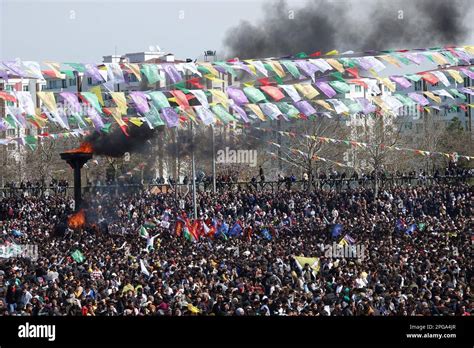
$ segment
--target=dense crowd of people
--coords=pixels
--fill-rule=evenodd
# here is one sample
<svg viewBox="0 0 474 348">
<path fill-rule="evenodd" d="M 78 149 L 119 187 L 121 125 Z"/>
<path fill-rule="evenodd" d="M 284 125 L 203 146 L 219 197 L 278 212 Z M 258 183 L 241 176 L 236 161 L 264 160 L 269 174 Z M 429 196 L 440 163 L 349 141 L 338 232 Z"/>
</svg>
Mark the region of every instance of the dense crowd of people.
<svg viewBox="0 0 474 348">
<path fill-rule="evenodd" d="M 274 193 L 263 190 L 224 190 L 215 195 L 209 192 L 198 192 L 198 218 L 193 220 L 191 194 L 180 198 L 184 203 L 183 207 L 178 206 L 174 193 L 129 192 L 115 195 L 91 192 L 83 199 L 88 224 L 76 231 L 66 227 L 65 216 L 73 213 L 73 200 L 68 196 L 56 194 L 37 196 L 11 196 L 0 199 L 0 245 L 38 245 L 38 258 L 20 257 L 0 258 L 0 315 L 37 316 L 48 315 L 127 316 L 157 315 L 166 316 L 203 315 L 356 316 L 471 315 L 473 309 L 471 287 L 473 265 L 470 255 L 472 232 L 473 188 L 465 183 L 379 189 L 377 197 L 371 188 L 353 188 L 340 192 L 318 188 L 303 191 L 283 189 Z M 363 247 L 364 254 L 348 257 L 327 256 L 328 246 L 346 245 L 348 240 L 355 246 Z M 183 221 L 200 226 L 197 238 L 189 239 L 175 227 Z M 319 260 L 314 264 L 297 262 L 295 255 Z M 72 257 L 76 250 L 83 258 Z"/>
</svg>

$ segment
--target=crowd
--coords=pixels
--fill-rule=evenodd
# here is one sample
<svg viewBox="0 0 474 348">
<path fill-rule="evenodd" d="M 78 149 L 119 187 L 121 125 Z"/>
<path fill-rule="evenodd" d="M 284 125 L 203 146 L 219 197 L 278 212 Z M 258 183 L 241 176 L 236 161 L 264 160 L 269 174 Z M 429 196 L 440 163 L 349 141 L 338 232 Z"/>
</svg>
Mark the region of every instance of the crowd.
<svg viewBox="0 0 474 348">
<path fill-rule="evenodd" d="M 228 190 L 220 193 L 200 192 L 197 198 L 199 224 L 207 224 L 196 240 L 190 240 L 176 230 L 176 221 L 191 218 L 191 195 L 184 196 L 184 210 L 178 206 L 173 193 L 132 192 L 113 195 L 91 192 L 84 199 L 88 223 L 82 230 L 58 229 L 66 215 L 72 213 L 73 201 L 64 195 L 6 197 L 0 200 L 0 245 L 38 245 L 38 258 L 16 257 L 0 259 L 0 315 L 36 316 L 49 315 L 116 316 L 256 315 L 305 316 L 398 316 L 471 315 L 473 309 L 471 287 L 473 265 L 470 255 L 472 230 L 473 190 L 468 184 L 435 184 L 428 186 L 381 189 L 376 198 L 372 189 L 358 188 L 338 192 L 316 188 L 304 191 L 284 189 L 274 193 L 264 191 Z M 344 238 L 363 248 L 364 254 L 359 257 L 331 257 L 326 254 L 327 246 L 339 245 Z M 240 228 L 235 236 L 220 230 L 222 225 L 235 226 L 237 220 Z M 316 264 L 298 263 L 294 256 L 318 258 Z M 76 250 L 83 258 L 72 257 Z M 340 233 L 334 233 L 334 226 L 340 227 Z"/>
</svg>

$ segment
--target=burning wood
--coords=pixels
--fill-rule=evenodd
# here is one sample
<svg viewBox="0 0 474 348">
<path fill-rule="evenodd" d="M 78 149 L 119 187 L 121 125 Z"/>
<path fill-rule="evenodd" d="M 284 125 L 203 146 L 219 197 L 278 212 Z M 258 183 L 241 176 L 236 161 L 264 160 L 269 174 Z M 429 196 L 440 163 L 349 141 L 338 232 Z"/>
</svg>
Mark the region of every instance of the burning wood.
<svg viewBox="0 0 474 348">
<path fill-rule="evenodd" d="M 94 150 L 91 143 L 85 142 L 84 142 L 77 148 L 66 151 L 64 152 L 67 153 L 86 153 L 90 154 L 94 153 Z"/>
<path fill-rule="evenodd" d="M 86 218 L 85 211 L 84 209 L 80 209 L 77 213 L 73 214 L 68 217 L 68 227 L 72 229 L 79 229 L 83 227 L 84 226 L 86 222 Z"/>
</svg>

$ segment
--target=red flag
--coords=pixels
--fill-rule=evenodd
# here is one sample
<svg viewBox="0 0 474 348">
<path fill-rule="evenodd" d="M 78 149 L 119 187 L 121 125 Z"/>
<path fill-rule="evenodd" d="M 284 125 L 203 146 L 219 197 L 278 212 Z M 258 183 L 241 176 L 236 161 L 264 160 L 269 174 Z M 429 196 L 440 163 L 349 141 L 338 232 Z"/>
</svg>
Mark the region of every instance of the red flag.
<svg viewBox="0 0 474 348">
<path fill-rule="evenodd" d="M 197 88 L 202 89 L 206 88 L 200 83 L 200 79 L 196 77 L 196 78 L 189 79 L 188 82 Z"/>
<path fill-rule="evenodd" d="M 188 227 L 189 231 L 195 240 L 198 240 L 199 238 L 198 232 L 197 231 L 199 223 L 199 221 L 198 220 L 194 220 L 192 224 Z"/>
<path fill-rule="evenodd" d="M 262 86 L 259 88 L 269 95 L 276 101 L 280 101 L 280 100 L 285 98 L 285 96 L 278 87 L 272 86 L 268 86 L 264 85 L 266 86 Z"/>
<path fill-rule="evenodd" d="M 187 97 L 186 99 L 186 95 L 180 90 L 173 90 L 169 92 L 176 98 L 176 100 L 178 105 L 186 107 L 189 107 L 189 103 Z"/>
<path fill-rule="evenodd" d="M 422 77 L 422 79 L 426 80 L 428 82 L 433 85 L 434 84 L 440 81 L 439 80 L 435 75 L 434 75 L 430 73 L 419 73 Z"/>
<path fill-rule="evenodd" d="M 345 70 L 353 76 L 357 78 L 360 78 L 358 71 L 358 69 L 356 68 L 348 68 Z"/>
<path fill-rule="evenodd" d="M 311 57 L 317 57 L 321 55 L 321 51 L 317 51 L 309 55 Z"/>
<path fill-rule="evenodd" d="M 4 99 L 4 100 L 12 102 L 16 102 L 18 100 L 12 95 L 11 95 L 8 93 L 1 91 L 0 92 L 0 99 Z"/>
<path fill-rule="evenodd" d="M 179 237 L 181 236 L 183 226 L 183 222 L 178 220 L 176 223 L 175 228 L 176 235 Z"/>
<path fill-rule="evenodd" d="M 258 79 L 258 80 L 261 84 L 265 86 L 269 86 L 270 84 L 269 78 L 267 77 L 263 78 Z"/>
</svg>

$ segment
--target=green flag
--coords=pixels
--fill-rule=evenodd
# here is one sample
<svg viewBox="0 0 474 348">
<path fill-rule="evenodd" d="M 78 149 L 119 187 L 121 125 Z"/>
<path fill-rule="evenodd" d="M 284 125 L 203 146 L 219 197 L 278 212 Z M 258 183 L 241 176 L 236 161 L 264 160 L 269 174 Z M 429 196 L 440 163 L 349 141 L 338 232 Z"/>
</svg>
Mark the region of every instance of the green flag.
<svg viewBox="0 0 474 348">
<path fill-rule="evenodd" d="M 350 91 L 350 87 L 347 83 L 339 81 L 330 81 L 329 83 L 337 92 L 342 93 L 349 93 Z"/>
<path fill-rule="evenodd" d="M 36 149 L 37 145 L 37 140 L 35 136 L 31 135 L 27 135 L 26 137 L 25 135 L 25 142 L 30 148 L 30 149 L 34 151 Z"/>
<path fill-rule="evenodd" d="M 168 100 L 164 93 L 160 91 L 154 91 L 148 93 L 154 106 L 159 110 L 166 107 L 170 107 L 169 101 Z"/>
<path fill-rule="evenodd" d="M 149 234 L 146 228 L 142 225 L 139 230 L 139 236 L 143 238 L 148 238 L 149 236 Z"/>
<path fill-rule="evenodd" d="M 159 114 L 159 112 L 155 106 L 156 105 L 152 105 L 151 104 L 150 109 L 148 112 L 144 113 L 145 118 L 150 122 L 153 127 L 156 127 L 161 126 L 165 124 L 161 118 Z"/>
<path fill-rule="evenodd" d="M 141 71 L 146 77 L 149 84 L 153 84 L 161 80 L 162 80 L 162 78 L 159 73 L 158 68 L 156 64 L 143 64 L 141 70 Z"/>
<path fill-rule="evenodd" d="M 76 262 L 81 263 L 85 260 L 85 256 L 82 254 L 80 250 L 76 249 L 72 254 L 71 252 L 71 256 Z"/>
<path fill-rule="evenodd" d="M 298 69 L 295 64 L 291 61 L 287 60 L 281 60 L 280 62 L 290 73 L 294 78 L 299 78 L 301 75 Z"/>
<path fill-rule="evenodd" d="M 212 110 L 216 115 L 222 122 L 227 123 L 233 121 L 235 121 L 235 118 L 225 109 L 223 105 L 219 104 L 212 106 Z"/>
<path fill-rule="evenodd" d="M 266 101 L 266 98 L 264 94 L 258 89 L 254 87 L 245 87 L 244 86 L 243 91 L 248 98 L 253 102 L 251 103 L 256 103 L 264 101 Z"/>
</svg>

